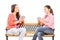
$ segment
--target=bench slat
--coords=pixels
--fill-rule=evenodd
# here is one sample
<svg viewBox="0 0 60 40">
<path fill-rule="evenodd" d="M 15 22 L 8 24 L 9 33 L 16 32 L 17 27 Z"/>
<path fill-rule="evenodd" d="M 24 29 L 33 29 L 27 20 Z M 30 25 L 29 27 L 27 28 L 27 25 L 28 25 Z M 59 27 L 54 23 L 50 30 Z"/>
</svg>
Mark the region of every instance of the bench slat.
<svg viewBox="0 0 60 40">
<path fill-rule="evenodd" d="M 26 37 L 33 37 L 34 33 L 35 32 L 30 31 L 29 33 L 28 31 Z M 5 34 L 8 36 L 19 36 L 19 34 Z M 50 35 L 44 35 L 44 37 L 51 37 L 55 35 L 52 34 Z"/>
<path fill-rule="evenodd" d="M 33 37 L 34 34 L 27 34 L 26 37 Z M 44 35 L 44 37 L 51 37 L 55 35 L 52 34 L 50 35 Z M 7 35 L 8 36 L 20 36 L 18 35 L 9 35 L 11 34 Z"/>
</svg>

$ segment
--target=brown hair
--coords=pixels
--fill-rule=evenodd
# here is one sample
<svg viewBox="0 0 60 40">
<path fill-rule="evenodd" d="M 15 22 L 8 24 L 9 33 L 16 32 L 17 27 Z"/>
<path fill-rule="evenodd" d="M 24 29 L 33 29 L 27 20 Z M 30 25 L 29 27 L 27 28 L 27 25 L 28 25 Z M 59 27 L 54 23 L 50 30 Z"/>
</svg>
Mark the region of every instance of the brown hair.
<svg viewBox="0 0 60 40">
<path fill-rule="evenodd" d="M 48 5 L 44 6 L 47 7 L 49 10 L 50 8 L 50 12 L 53 16 L 54 15 L 53 12 L 52 8 Z"/>
<path fill-rule="evenodd" d="M 11 7 L 11 12 L 13 13 L 16 5 L 18 4 L 13 4 Z M 19 12 L 16 13 L 16 17 L 19 21 L 20 16 Z"/>
</svg>

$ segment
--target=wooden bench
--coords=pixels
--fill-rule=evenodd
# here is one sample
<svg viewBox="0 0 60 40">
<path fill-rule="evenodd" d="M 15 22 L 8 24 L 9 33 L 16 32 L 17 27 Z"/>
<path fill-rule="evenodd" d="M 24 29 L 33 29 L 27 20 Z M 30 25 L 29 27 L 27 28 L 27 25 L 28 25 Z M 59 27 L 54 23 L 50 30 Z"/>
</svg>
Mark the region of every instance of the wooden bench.
<svg viewBox="0 0 60 40">
<path fill-rule="evenodd" d="M 25 26 L 27 27 L 32 26 L 36 26 L 34 27 L 39 26 L 41 26 L 36 23 L 26 23 L 24 24 L 20 27 L 25 27 Z M 33 37 L 34 33 L 34 31 L 29 31 L 28 29 L 26 37 Z M 16 37 L 14 36 L 18 37 L 20 35 L 16 34 L 6 34 L 6 40 L 8 40 L 8 37 L 11 36 Z M 46 35 L 46 34 L 42 37 L 52 37 L 52 40 L 54 40 L 54 34 L 50 34 Z"/>
</svg>

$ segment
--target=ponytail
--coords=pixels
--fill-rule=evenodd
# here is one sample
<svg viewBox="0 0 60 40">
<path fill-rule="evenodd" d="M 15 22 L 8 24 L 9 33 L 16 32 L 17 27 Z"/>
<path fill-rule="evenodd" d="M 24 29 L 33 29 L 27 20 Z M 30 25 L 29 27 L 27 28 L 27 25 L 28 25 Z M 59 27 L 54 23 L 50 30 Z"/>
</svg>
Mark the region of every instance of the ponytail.
<svg viewBox="0 0 60 40">
<path fill-rule="evenodd" d="M 54 15 L 53 12 L 52 8 L 51 10 L 50 8 L 50 12 L 53 16 Z"/>
</svg>

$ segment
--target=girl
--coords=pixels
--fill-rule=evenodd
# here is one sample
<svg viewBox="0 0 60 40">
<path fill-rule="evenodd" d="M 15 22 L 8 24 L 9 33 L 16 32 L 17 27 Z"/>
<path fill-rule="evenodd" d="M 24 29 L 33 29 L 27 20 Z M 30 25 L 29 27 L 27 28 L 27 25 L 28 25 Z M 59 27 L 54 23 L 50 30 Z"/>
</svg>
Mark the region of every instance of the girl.
<svg viewBox="0 0 60 40">
<path fill-rule="evenodd" d="M 48 5 L 47 4 L 44 8 L 44 10 L 45 14 L 46 14 L 44 18 L 40 19 L 40 23 L 45 25 L 42 26 L 37 28 L 33 37 L 33 40 L 36 40 L 37 37 L 37 35 L 39 40 L 43 40 L 42 36 L 45 34 L 53 34 L 54 32 L 54 16 L 52 8 Z"/>
<path fill-rule="evenodd" d="M 19 35 L 19 40 L 23 40 L 24 36 L 25 36 L 26 30 L 25 28 L 20 28 L 20 24 L 24 22 L 23 18 L 20 18 L 20 16 L 18 6 L 17 4 L 13 4 L 11 7 L 11 12 L 8 17 L 7 28 L 6 27 L 7 31 L 7 34 L 19 34 L 20 36 Z"/>
</svg>

